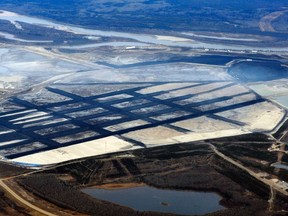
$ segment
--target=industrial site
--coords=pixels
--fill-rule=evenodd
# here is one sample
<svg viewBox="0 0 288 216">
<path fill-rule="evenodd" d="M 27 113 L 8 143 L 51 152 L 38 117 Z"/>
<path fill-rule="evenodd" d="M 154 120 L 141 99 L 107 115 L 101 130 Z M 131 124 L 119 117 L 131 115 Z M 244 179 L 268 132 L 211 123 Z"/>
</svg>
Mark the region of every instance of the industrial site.
<svg viewBox="0 0 288 216">
<path fill-rule="evenodd" d="M 0 191 L 1 198 L 0 213 L 4 215 L 109 215 L 156 215 L 286 215 L 288 211 L 288 146 L 288 53 L 288 42 L 280 28 L 281 24 L 274 24 L 274 16 L 286 16 L 286 11 L 272 13 L 259 19 L 259 28 L 262 33 L 248 32 L 215 32 L 187 30 L 175 31 L 154 29 L 110 30 L 75 24 L 13 11 L 6 5 L 0 12 L 0 132 Z M 199 202 L 200 198 L 207 200 L 207 204 Z M 194 200 L 187 203 L 182 200 Z"/>
</svg>

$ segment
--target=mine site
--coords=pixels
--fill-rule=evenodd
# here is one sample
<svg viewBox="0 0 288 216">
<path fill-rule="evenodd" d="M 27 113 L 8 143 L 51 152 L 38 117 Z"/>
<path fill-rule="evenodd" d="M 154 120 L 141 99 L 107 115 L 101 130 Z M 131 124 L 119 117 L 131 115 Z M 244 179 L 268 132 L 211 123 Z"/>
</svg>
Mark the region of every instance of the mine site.
<svg viewBox="0 0 288 216">
<path fill-rule="evenodd" d="M 288 11 L 280 4 L 268 10 L 264 4 L 259 17 L 218 23 L 216 31 L 208 18 L 205 32 L 200 25 L 189 28 L 184 18 L 180 28 L 169 22 L 174 29 L 169 29 L 164 21 L 154 22 L 155 28 L 145 21 L 139 26 L 134 26 L 130 16 L 135 15 L 135 24 L 139 18 L 129 7 L 138 7 L 127 0 L 120 6 L 105 0 L 99 2 L 97 11 L 99 20 L 114 19 L 110 13 L 119 12 L 119 23 L 103 24 L 84 23 L 87 12 L 77 14 L 85 17 L 79 20 L 71 13 L 65 17 L 61 13 L 47 16 L 46 10 L 35 12 L 43 5 L 29 2 L 22 7 L 13 5 L 9 0 L 5 0 L 0 6 L 0 200 L 0 215 L 120 215 L 151 216 L 170 215 L 198 215 L 221 216 L 232 215 L 283 216 L 288 214 L 288 66 L 288 31 L 284 26 Z M 146 3 L 151 10 L 149 17 L 153 21 L 159 12 L 167 14 L 167 21 L 172 22 L 175 11 L 183 11 L 186 4 L 172 8 L 172 3 L 167 0 Z M 216 5 L 212 16 L 225 12 Z M 57 5 L 47 3 L 46 7 L 58 11 Z M 104 10 L 105 2 L 110 4 L 111 11 Z M 128 17 L 124 17 L 119 11 L 122 6 Z M 81 7 L 74 2 L 70 9 Z M 247 11 L 243 9 L 239 14 L 244 17 Z"/>
</svg>

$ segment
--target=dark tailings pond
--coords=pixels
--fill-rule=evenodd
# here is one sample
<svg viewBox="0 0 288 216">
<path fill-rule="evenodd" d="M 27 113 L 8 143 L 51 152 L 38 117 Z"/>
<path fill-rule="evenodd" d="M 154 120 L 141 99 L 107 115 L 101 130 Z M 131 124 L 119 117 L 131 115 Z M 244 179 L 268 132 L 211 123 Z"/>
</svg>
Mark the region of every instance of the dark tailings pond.
<svg viewBox="0 0 288 216">
<path fill-rule="evenodd" d="M 277 163 L 271 164 L 271 166 L 277 168 L 281 169 L 288 170 L 288 164 L 279 162 Z"/>
<path fill-rule="evenodd" d="M 278 62 L 274 61 L 244 61 L 246 62 L 241 62 L 233 65 L 229 70 L 229 73 L 234 77 L 242 81 L 247 82 L 252 81 L 250 82 L 261 81 L 266 81 L 280 79 L 284 78 L 288 78 L 288 68 L 283 66 Z"/>
<path fill-rule="evenodd" d="M 95 198 L 115 203 L 120 205 L 129 207 L 139 211 L 155 211 L 160 212 L 181 214 L 188 215 L 192 215 L 196 214 L 200 215 L 210 213 L 223 209 L 225 208 L 218 203 L 222 198 L 218 194 L 214 193 L 202 192 L 184 191 L 176 190 L 165 190 L 147 186 L 143 186 L 139 187 L 120 189 L 116 189 L 110 190 L 94 188 L 88 188 L 81 191 Z"/>
</svg>

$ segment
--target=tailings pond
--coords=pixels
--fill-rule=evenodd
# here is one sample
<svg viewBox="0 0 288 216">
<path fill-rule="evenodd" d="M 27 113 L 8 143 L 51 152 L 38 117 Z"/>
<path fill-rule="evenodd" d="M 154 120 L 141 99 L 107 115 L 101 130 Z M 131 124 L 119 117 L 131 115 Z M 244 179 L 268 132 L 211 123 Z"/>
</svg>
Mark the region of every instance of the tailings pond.
<svg viewBox="0 0 288 216">
<path fill-rule="evenodd" d="M 238 63 L 232 65 L 230 69 L 229 68 L 229 73 L 234 77 L 239 80 L 246 82 L 268 81 L 273 80 L 279 79 L 288 78 L 288 68 L 284 66 L 279 62 L 275 61 L 247 61 Z"/>
<path fill-rule="evenodd" d="M 187 215 L 192 215 L 196 214 L 200 215 L 210 213 L 223 209 L 225 208 L 218 203 L 222 199 L 220 195 L 212 192 L 201 192 L 159 189 L 153 187 L 145 186 L 140 186 L 142 187 L 125 188 L 109 190 L 96 188 L 90 188 L 84 189 L 81 191 L 97 199 L 103 200 L 129 207 L 135 210 L 142 211 L 154 211 L 168 213 L 173 213 Z"/>
</svg>

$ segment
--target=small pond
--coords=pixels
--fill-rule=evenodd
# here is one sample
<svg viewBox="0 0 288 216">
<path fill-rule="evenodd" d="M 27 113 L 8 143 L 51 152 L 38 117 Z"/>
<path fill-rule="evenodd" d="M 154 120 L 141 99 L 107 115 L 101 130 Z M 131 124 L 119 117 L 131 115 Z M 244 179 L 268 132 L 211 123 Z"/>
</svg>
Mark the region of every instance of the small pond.
<svg viewBox="0 0 288 216">
<path fill-rule="evenodd" d="M 105 189 L 93 188 L 84 189 L 81 191 L 95 198 L 115 203 L 120 205 L 129 207 L 139 211 L 153 211 L 169 213 L 173 213 L 186 215 L 199 214 L 199 215 L 211 213 L 225 208 L 218 203 L 223 198 L 216 193 L 210 192 L 200 192 L 163 189 L 158 189 L 153 187 L 145 186 L 140 186 L 142 187 L 125 188 L 109 190 Z"/>
</svg>

